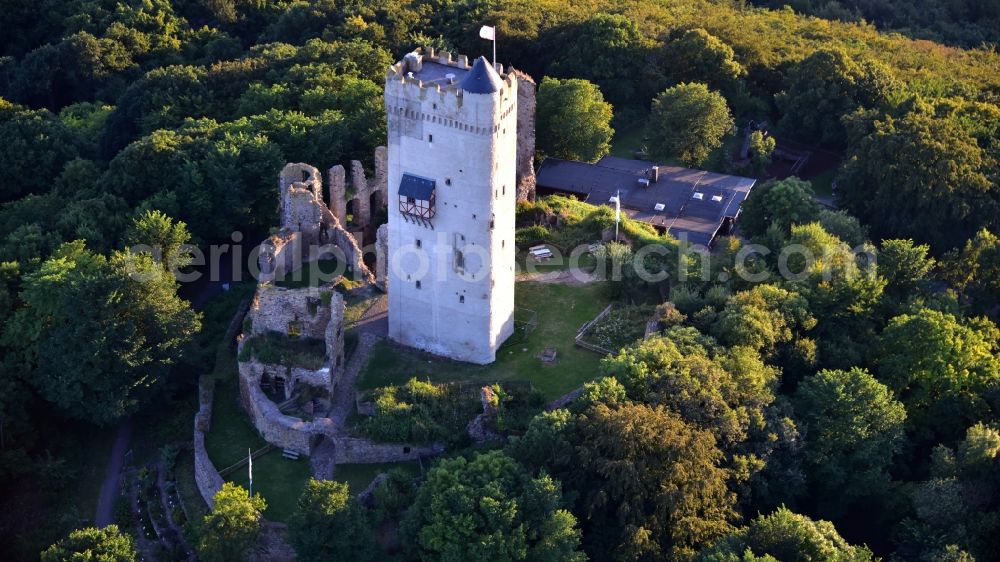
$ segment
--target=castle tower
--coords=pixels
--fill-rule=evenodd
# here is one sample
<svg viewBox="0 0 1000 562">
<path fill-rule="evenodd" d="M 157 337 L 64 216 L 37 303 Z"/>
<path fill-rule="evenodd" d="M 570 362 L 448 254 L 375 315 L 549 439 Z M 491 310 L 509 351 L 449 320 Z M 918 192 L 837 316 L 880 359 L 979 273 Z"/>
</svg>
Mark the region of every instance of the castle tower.
<svg viewBox="0 0 1000 562">
<path fill-rule="evenodd" d="M 498 348 L 513 331 L 514 304 L 517 78 L 479 57 L 471 66 L 464 55 L 454 60 L 448 53 L 417 49 L 388 70 L 385 87 L 385 100 L 388 119 L 388 274 L 389 336 L 397 342 L 459 360 L 483 364 L 493 362 Z"/>
</svg>

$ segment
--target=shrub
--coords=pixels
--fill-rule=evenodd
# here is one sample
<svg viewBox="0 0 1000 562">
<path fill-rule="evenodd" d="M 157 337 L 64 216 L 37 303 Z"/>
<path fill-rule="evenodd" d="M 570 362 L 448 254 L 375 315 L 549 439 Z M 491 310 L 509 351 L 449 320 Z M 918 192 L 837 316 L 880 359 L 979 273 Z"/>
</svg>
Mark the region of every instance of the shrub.
<svg viewBox="0 0 1000 562">
<path fill-rule="evenodd" d="M 375 440 L 393 442 L 416 442 L 421 443 L 441 441 L 451 444 L 464 443 L 467 438 L 465 427 L 478 412 L 480 406 L 476 395 L 460 385 L 437 385 L 412 378 L 404 386 L 387 386 L 375 390 L 375 414 L 362 423 L 362 430 Z"/>
<path fill-rule="evenodd" d="M 541 243 L 547 240 L 550 235 L 549 230 L 542 226 L 536 225 L 517 229 L 515 235 L 515 242 L 518 246 L 525 247 Z"/>
</svg>

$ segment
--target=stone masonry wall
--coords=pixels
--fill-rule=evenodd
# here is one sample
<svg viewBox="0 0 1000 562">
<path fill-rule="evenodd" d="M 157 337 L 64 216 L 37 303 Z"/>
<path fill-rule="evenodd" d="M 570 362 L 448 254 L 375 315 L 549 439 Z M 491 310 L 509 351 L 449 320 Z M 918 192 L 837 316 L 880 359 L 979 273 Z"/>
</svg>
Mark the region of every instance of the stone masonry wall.
<svg viewBox="0 0 1000 562">
<path fill-rule="evenodd" d="M 336 464 L 368 464 L 402 462 L 440 455 L 445 449 L 443 445 L 439 443 L 422 446 L 403 444 L 374 443 L 368 439 L 338 436 L 330 438 L 334 446 L 334 459 Z"/>
<path fill-rule="evenodd" d="M 202 376 L 199 382 L 199 409 L 195 416 L 193 439 L 193 447 L 195 478 L 198 489 L 206 504 L 211 508 L 214 502 L 214 496 L 223 487 L 223 480 L 210 458 L 205 447 L 205 437 L 211 426 L 211 418 L 214 389 L 214 382 L 209 376 Z"/>
<path fill-rule="evenodd" d="M 379 210 L 385 208 L 387 201 L 387 150 L 385 146 L 378 146 L 374 152 L 374 167 L 375 173 L 373 178 L 367 178 L 362 163 L 356 160 L 349 162 L 350 199 L 348 199 L 348 175 L 344 166 L 337 165 L 328 170 L 330 200 L 329 209 L 343 227 L 348 228 L 359 233 L 358 242 L 362 244 L 367 243 L 374 234 L 375 226 L 372 222 Z M 353 201 L 352 218 L 350 225 L 347 219 L 347 200 Z"/>
<path fill-rule="evenodd" d="M 535 143 L 536 86 L 533 79 L 526 73 L 516 70 L 511 70 L 517 77 L 517 159 L 516 175 L 517 187 L 517 201 L 533 201 L 535 197 L 536 180 L 534 168 Z"/>
<path fill-rule="evenodd" d="M 387 275 L 388 259 L 388 224 L 383 224 L 377 230 L 375 246 L 376 256 L 375 284 L 384 292 L 388 290 L 388 279 Z"/>
<path fill-rule="evenodd" d="M 249 313 L 252 323 L 251 332 L 256 335 L 272 331 L 287 334 L 292 323 L 299 323 L 301 336 L 325 341 L 327 328 L 331 321 L 331 312 L 339 303 L 342 307 L 343 298 L 332 287 L 292 289 L 270 285 L 260 285 L 256 293 Z"/>
<path fill-rule="evenodd" d="M 261 244 L 258 258 L 259 274 L 259 282 L 264 283 L 269 283 L 301 268 L 303 251 L 302 238 L 300 233 L 287 230 L 283 230 L 271 236 Z"/>
<path fill-rule="evenodd" d="M 317 418 L 309 422 L 282 413 L 276 404 L 270 400 L 259 386 L 260 375 L 269 367 L 256 362 L 240 362 L 240 385 L 241 401 L 254 426 L 266 441 L 280 448 L 292 450 L 303 455 L 310 455 L 313 439 L 328 431 L 333 422 L 328 418 Z M 274 369 L 285 369 L 281 366 L 269 366 Z"/>
<path fill-rule="evenodd" d="M 340 165 L 336 165 L 328 170 L 329 196 L 329 209 L 342 226 L 347 223 L 346 202 L 346 172 L 344 166 Z"/>
</svg>

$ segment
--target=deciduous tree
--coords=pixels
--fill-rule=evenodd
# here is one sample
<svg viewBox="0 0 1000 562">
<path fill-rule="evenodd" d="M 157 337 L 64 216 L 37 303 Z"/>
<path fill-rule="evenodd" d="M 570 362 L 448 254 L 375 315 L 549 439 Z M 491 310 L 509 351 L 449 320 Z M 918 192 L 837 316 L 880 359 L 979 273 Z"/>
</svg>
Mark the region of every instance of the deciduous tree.
<svg viewBox="0 0 1000 562">
<path fill-rule="evenodd" d="M 199 316 L 177 294 L 177 282 L 147 255 L 117 252 L 110 259 L 86 250 L 81 241 L 65 244 L 35 272 L 25 276 L 21 299 L 24 305 L 5 329 L 5 341 L 18 341 L 25 363 L 34 367 L 29 379 L 42 395 L 72 417 L 100 424 L 108 424 L 137 410 L 164 381 L 171 366 L 178 358 L 200 326 Z"/>
<path fill-rule="evenodd" d="M 711 434 L 686 423 L 681 417 L 662 406 L 654 407 L 632 403 L 613 409 L 603 404 L 596 404 L 581 415 L 575 429 L 576 454 L 569 472 L 575 488 L 580 494 L 580 512 L 587 514 L 584 527 L 588 550 L 595 559 L 639 560 L 651 557 L 678 561 L 687 559 L 695 552 L 731 530 L 730 523 L 735 517 L 735 496 L 727 489 L 728 471 L 720 467 L 723 456 Z"/>
<path fill-rule="evenodd" d="M 650 154 L 661 159 L 678 158 L 688 166 L 698 166 L 706 161 L 712 152 L 722 146 L 724 137 L 733 131 L 734 121 L 724 98 L 718 93 L 699 83 L 683 83 L 667 89 L 653 100 L 652 110 L 647 127 Z"/>
<path fill-rule="evenodd" d="M 266 508 L 266 502 L 258 493 L 251 497 L 246 490 L 232 483 L 225 483 L 220 491 L 216 493 L 212 510 L 204 519 L 197 548 L 199 559 L 209 562 L 231 562 L 246 559 L 248 554 L 258 543 L 262 513 Z"/>
<path fill-rule="evenodd" d="M 41 553 L 41 562 L 134 562 L 138 557 L 131 536 L 120 532 L 116 525 L 109 525 L 103 528 L 89 527 L 73 531 L 65 538 L 54 544 Z"/>
<path fill-rule="evenodd" d="M 297 559 L 305 561 L 355 560 L 363 562 L 372 558 L 375 548 L 369 521 L 344 482 L 326 481 L 311 479 L 305 485 L 289 524 L 289 540 L 296 552 Z"/>
<path fill-rule="evenodd" d="M 544 154 L 558 158 L 580 160 L 592 162 L 607 154 L 614 131 L 611 127 L 612 107 L 606 102 L 597 86 L 583 79 L 560 79 L 545 77 L 539 87 L 537 97 L 537 135 L 538 149 Z"/>
<path fill-rule="evenodd" d="M 853 546 L 840 536 L 833 524 L 827 521 L 816 521 L 783 507 L 768 515 L 759 515 L 746 526 L 721 539 L 711 547 L 701 551 L 695 559 L 696 562 L 806 562 L 831 561 L 844 562 L 871 562 L 874 558 L 872 552 L 864 546 Z"/>
<path fill-rule="evenodd" d="M 887 471 L 894 455 L 902 446 L 906 410 L 889 389 L 864 370 L 856 368 L 847 371 L 825 370 L 803 380 L 796 393 L 794 401 L 797 418 L 802 422 L 807 441 L 804 453 L 810 481 L 811 499 L 819 505 L 820 512 L 832 517 L 838 517 L 854 502 L 864 498 L 878 497 L 887 487 L 890 478 Z"/>
<path fill-rule="evenodd" d="M 586 558 L 578 550 L 580 535 L 574 516 L 561 508 L 562 501 L 559 483 L 548 476 L 533 478 L 515 461 L 500 451 L 475 455 L 470 461 L 462 457 L 442 460 L 430 470 L 401 529 L 413 553 L 421 560 L 540 561 L 568 560 L 580 562 Z"/>
<path fill-rule="evenodd" d="M 837 181 L 837 198 L 846 209 L 872 226 L 876 236 L 910 238 L 920 243 L 928 243 L 939 252 L 961 245 L 981 227 L 993 222 L 998 190 L 989 179 L 993 164 L 971 135 L 950 119 L 935 117 L 931 109 L 918 105 L 901 117 L 858 114 L 852 117 L 852 132 L 846 160 Z"/>
</svg>

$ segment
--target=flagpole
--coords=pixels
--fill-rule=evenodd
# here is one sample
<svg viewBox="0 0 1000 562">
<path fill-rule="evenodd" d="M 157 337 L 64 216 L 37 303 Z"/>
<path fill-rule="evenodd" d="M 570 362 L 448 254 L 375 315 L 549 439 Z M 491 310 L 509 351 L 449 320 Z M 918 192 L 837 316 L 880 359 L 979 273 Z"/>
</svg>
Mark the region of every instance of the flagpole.
<svg viewBox="0 0 1000 562">
<path fill-rule="evenodd" d="M 496 67 L 497 58 L 496 51 L 496 28 L 494 25 L 493 51 L 493 62 L 494 70 Z"/>
<path fill-rule="evenodd" d="M 616 220 L 615 227 L 616 225 L 615 234 L 615 241 L 617 242 L 619 237 L 618 234 L 619 230 L 620 212 L 620 188 L 616 195 Z"/>
<path fill-rule="evenodd" d="M 252 449 L 248 448 L 248 467 L 249 485 L 249 489 L 248 493 L 252 498 L 252 455 L 251 450 Z"/>
</svg>

